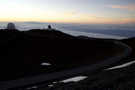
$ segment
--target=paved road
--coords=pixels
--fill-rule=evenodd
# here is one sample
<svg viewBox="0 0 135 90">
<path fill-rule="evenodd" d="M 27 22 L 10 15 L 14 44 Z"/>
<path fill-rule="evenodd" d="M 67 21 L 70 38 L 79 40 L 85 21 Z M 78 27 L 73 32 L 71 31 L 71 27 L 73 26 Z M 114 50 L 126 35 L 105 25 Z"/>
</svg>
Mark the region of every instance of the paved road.
<svg viewBox="0 0 135 90">
<path fill-rule="evenodd" d="M 47 81 L 52 80 L 59 79 L 63 77 L 70 76 L 78 75 L 82 74 L 86 72 L 90 72 L 105 66 L 109 65 L 113 63 L 115 63 L 121 60 L 126 57 L 132 52 L 131 48 L 124 44 L 120 42 L 117 41 L 113 42 L 117 45 L 122 49 L 123 49 L 123 53 L 122 53 L 119 55 L 114 56 L 106 60 L 103 60 L 102 62 L 92 65 L 81 67 L 70 70 L 60 71 L 62 72 L 56 72 L 48 74 L 44 74 L 36 76 L 35 76 L 28 78 L 23 78 L 16 80 L 6 81 L 8 82 L 4 81 L 6 82 L 0 82 L 0 90 L 6 90 L 10 88 L 20 87 L 24 86 L 31 85 Z"/>
</svg>

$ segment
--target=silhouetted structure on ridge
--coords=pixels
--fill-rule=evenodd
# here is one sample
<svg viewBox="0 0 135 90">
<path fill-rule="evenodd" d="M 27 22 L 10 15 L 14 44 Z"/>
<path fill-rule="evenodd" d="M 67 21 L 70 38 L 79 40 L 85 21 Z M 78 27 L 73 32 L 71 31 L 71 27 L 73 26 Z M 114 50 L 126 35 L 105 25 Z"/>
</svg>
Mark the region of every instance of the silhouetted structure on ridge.
<svg viewBox="0 0 135 90">
<path fill-rule="evenodd" d="M 52 29 L 51 25 L 48 25 L 48 29 Z"/>
<path fill-rule="evenodd" d="M 16 30 L 15 24 L 13 23 L 8 23 L 7 28 L 9 30 Z"/>
</svg>

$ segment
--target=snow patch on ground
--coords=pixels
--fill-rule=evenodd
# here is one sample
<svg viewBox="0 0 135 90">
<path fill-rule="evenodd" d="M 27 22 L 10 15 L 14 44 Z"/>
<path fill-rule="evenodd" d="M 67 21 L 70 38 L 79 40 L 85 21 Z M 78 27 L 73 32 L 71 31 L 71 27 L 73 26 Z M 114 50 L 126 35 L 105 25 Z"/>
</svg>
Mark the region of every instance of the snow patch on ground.
<svg viewBox="0 0 135 90">
<path fill-rule="evenodd" d="M 132 61 L 118 66 L 117 66 L 106 69 L 104 70 L 111 70 L 118 69 L 122 68 L 127 67 L 135 63 L 135 61 Z"/>
<path fill-rule="evenodd" d="M 61 81 L 61 82 L 65 83 L 74 82 L 78 82 L 87 78 L 89 77 L 86 76 L 79 76 L 71 78 Z"/>
<path fill-rule="evenodd" d="M 26 88 L 27 90 L 31 90 L 39 88 L 37 86 L 33 86 L 33 87 Z"/>
<path fill-rule="evenodd" d="M 41 63 L 41 66 L 51 66 L 51 64 L 49 63 Z"/>
</svg>

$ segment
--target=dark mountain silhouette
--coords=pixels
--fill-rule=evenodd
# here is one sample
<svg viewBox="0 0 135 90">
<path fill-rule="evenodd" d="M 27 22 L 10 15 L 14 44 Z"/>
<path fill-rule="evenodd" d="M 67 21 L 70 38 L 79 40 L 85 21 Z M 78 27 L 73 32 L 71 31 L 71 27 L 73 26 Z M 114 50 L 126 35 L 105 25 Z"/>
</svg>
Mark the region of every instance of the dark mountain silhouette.
<svg viewBox="0 0 135 90">
<path fill-rule="evenodd" d="M 89 65 L 100 61 L 108 58 L 113 55 L 118 53 L 119 55 L 119 46 L 116 45 L 112 42 L 115 40 L 100 39 L 90 38 L 82 36 L 77 37 L 69 35 L 59 31 L 55 30 L 46 30 L 34 29 L 32 30 L 27 31 L 7 30 L 0 30 L 0 67 L 1 75 L 0 80 L 4 80 L 13 79 L 21 76 L 26 76 L 39 73 L 46 73 L 63 70 L 63 69 L 67 69 L 75 67 L 79 67 L 83 65 Z M 40 64 L 44 62 L 48 62 L 52 64 L 52 66 L 43 68 Z"/>
</svg>

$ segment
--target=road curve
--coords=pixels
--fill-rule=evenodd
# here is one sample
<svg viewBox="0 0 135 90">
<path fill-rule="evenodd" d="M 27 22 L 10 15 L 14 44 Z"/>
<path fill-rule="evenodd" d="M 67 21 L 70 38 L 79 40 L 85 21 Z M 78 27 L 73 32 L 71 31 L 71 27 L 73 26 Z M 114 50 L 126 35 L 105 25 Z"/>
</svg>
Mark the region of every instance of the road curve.
<svg viewBox="0 0 135 90">
<path fill-rule="evenodd" d="M 114 41 L 114 45 L 115 44 L 121 47 L 121 49 L 123 49 L 124 50 L 122 54 L 120 55 L 115 56 L 103 61 L 96 64 L 91 65 L 87 66 L 79 67 L 80 68 L 75 68 L 71 70 L 67 70 L 59 72 L 56 72 L 48 74 L 44 74 L 36 76 L 35 76 L 28 78 L 21 78 L 17 80 L 13 80 L 9 81 L 0 82 L 0 90 L 6 90 L 12 88 L 20 87 L 24 86 L 31 85 L 43 82 L 52 80 L 59 79 L 63 77 L 67 77 L 67 76 L 71 77 L 75 75 L 79 75 L 84 73 L 86 72 L 90 72 L 109 65 L 117 62 L 128 56 L 129 56 L 132 51 L 132 49 L 127 45 L 123 43 L 118 41 Z"/>
</svg>

